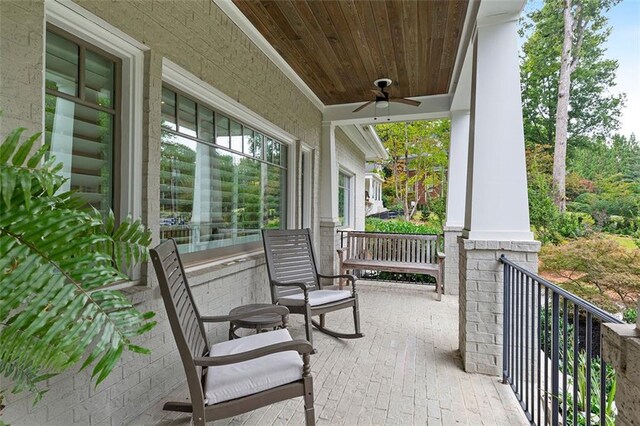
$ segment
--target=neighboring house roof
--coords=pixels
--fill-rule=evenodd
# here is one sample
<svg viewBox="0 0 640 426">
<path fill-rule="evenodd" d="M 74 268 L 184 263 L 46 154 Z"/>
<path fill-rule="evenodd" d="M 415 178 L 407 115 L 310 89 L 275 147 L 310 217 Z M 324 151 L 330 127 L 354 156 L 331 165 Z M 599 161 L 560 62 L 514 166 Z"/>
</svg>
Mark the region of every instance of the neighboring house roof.
<svg viewBox="0 0 640 426">
<path fill-rule="evenodd" d="M 366 161 L 384 160 L 388 158 L 388 154 L 385 148 L 373 127 L 369 125 L 351 124 L 339 126 L 345 134 L 354 144 L 354 145 L 364 153 Z"/>
</svg>

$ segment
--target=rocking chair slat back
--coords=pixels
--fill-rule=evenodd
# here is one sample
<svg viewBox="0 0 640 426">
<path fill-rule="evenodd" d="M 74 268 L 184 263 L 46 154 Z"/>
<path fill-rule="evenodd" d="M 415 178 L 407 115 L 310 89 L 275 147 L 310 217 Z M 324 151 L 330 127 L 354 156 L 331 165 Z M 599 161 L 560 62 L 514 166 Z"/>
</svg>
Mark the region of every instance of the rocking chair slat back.
<svg viewBox="0 0 640 426">
<path fill-rule="evenodd" d="M 311 236 L 308 229 L 301 230 L 283 230 L 277 231 L 271 230 L 267 233 L 263 232 L 263 240 L 269 275 L 271 279 L 280 282 L 299 282 L 307 284 L 310 290 L 318 288 L 316 262 L 312 250 Z M 274 304 L 279 298 L 302 292 L 297 288 L 278 287 L 271 285 L 272 297 Z"/>
<path fill-rule="evenodd" d="M 167 311 L 174 336 L 181 351 L 186 347 L 190 359 L 203 356 L 207 353 L 209 347 L 204 328 L 187 282 L 184 269 L 178 257 L 178 249 L 173 239 L 169 239 L 151 251 L 151 256 L 158 278 L 162 295 Z"/>
</svg>

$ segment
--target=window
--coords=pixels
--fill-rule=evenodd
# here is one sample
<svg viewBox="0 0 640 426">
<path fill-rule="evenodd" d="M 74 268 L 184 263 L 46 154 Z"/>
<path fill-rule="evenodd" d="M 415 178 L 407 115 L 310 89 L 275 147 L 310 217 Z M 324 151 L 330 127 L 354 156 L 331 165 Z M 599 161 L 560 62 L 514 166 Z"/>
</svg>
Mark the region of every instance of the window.
<svg viewBox="0 0 640 426">
<path fill-rule="evenodd" d="M 162 240 L 174 237 L 182 253 L 192 254 L 187 260 L 210 259 L 213 252 L 201 253 L 215 248 L 214 254 L 229 254 L 259 246 L 261 228 L 285 229 L 287 224 L 287 182 L 288 146 L 239 122 L 168 87 L 163 87 L 162 98 L 160 200 L 160 231 Z"/>
<path fill-rule="evenodd" d="M 338 208 L 339 224 L 342 226 L 349 227 L 352 223 L 351 200 L 351 185 L 352 177 L 341 172 L 339 173 L 338 188 Z"/>
<path fill-rule="evenodd" d="M 116 208 L 114 173 L 115 158 L 118 154 L 117 148 L 120 96 L 118 88 L 121 63 L 119 59 L 99 49 L 85 43 L 58 29 L 47 28 L 46 40 L 45 141 L 51 145 L 51 153 L 63 166 L 61 173 L 68 180 L 62 190 L 76 190 L 90 205 L 103 212 Z"/>
</svg>

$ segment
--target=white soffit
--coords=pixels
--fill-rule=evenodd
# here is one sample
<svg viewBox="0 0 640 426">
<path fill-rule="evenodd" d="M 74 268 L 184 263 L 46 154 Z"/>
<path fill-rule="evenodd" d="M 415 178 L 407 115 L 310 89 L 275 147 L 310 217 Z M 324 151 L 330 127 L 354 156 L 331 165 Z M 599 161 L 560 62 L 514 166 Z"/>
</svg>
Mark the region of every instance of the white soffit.
<svg viewBox="0 0 640 426">
<path fill-rule="evenodd" d="M 374 129 L 370 126 L 365 126 L 349 124 L 341 125 L 339 127 L 358 149 L 365 154 L 366 161 L 383 160 L 387 158 L 388 156 L 387 152 Z"/>
<path fill-rule="evenodd" d="M 266 39 L 253 25 L 231 0 L 212 0 L 238 27 L 298 88 L 321 112 L 324 110 L 325 105 L 282 57 L 270 43 Z"/>
</svg>

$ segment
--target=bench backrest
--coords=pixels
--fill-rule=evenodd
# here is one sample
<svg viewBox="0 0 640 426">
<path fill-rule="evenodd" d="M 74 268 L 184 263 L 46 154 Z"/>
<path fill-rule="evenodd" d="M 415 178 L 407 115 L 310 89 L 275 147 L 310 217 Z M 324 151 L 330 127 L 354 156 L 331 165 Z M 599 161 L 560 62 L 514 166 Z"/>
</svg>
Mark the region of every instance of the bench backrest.
<svg viewBox="0 0 640 426">
<path fill-rule="evenodd" d="M 438 264 L 437 252 L 438 254 L 439 236 L 436 235 L 376 233 L 357 231 L 351 231 L 347 233 L 346 258 L 351 259 L 386 261 L 403 263 Z"/>
</svg>

